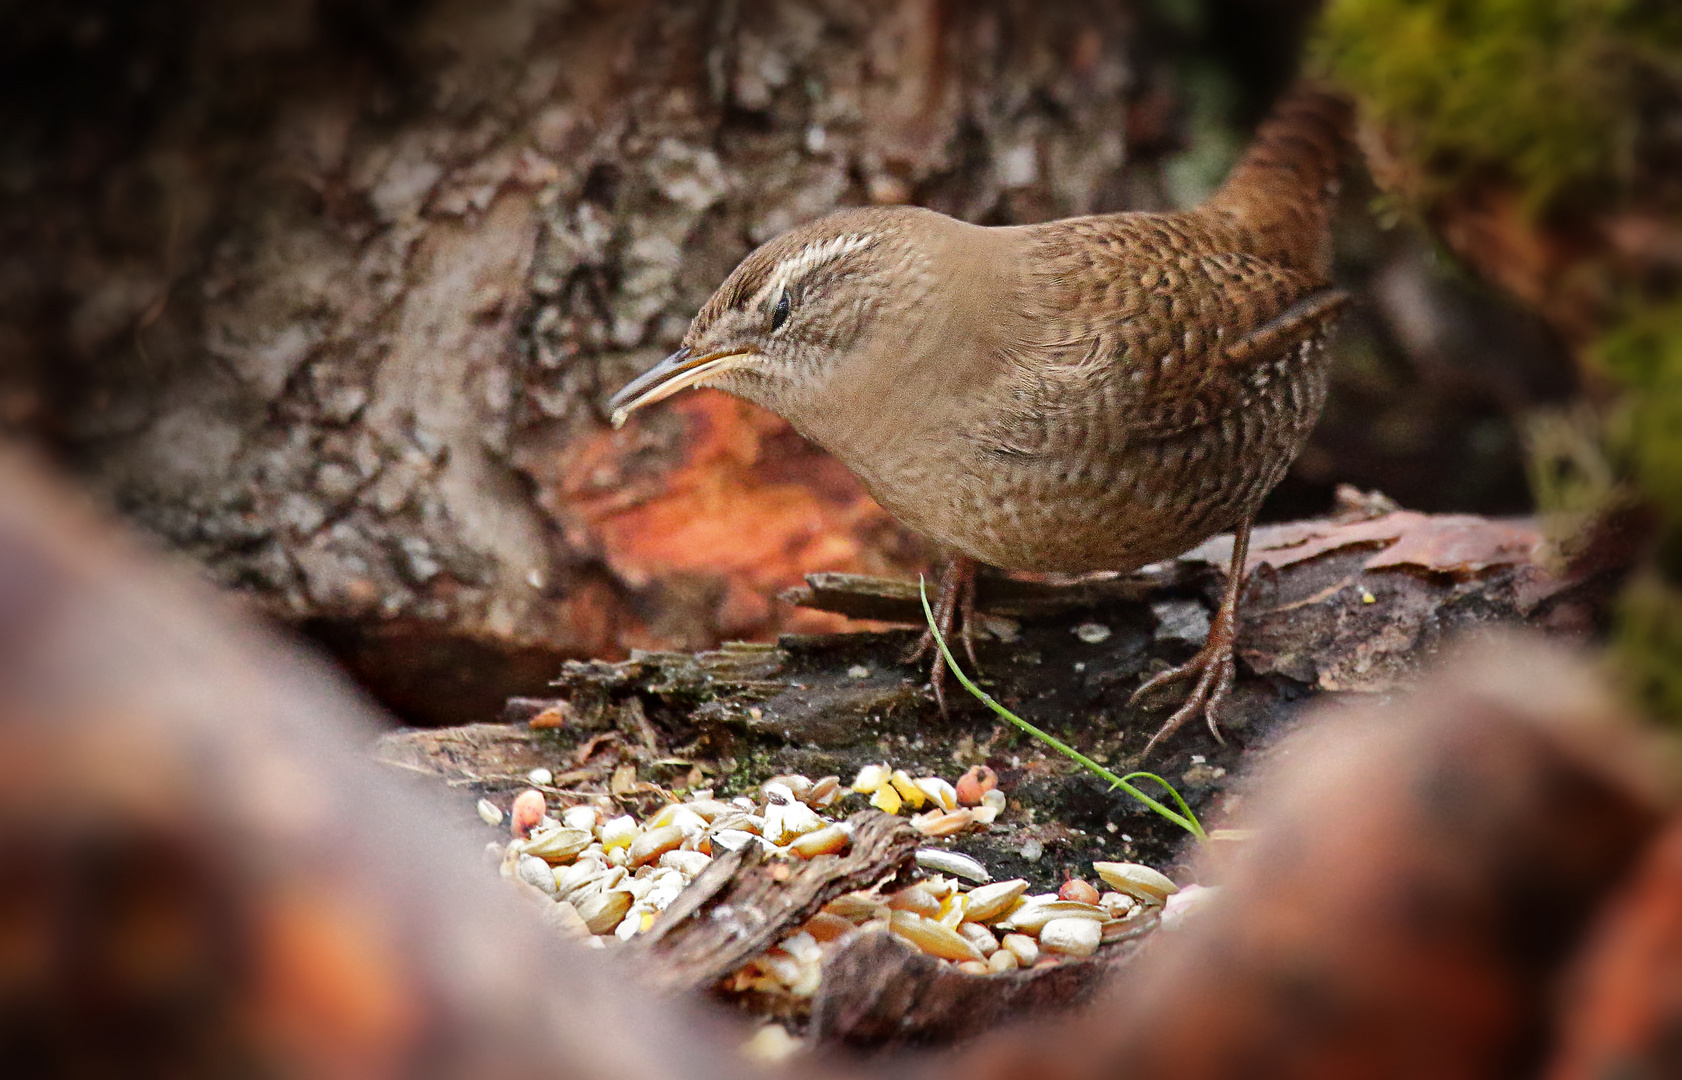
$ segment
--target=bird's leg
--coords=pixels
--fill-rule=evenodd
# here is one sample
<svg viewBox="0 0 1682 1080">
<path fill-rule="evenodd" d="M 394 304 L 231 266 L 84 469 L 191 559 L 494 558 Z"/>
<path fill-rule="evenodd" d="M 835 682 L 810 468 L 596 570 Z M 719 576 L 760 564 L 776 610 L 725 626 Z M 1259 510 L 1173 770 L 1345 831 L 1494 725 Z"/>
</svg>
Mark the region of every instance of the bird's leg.
<svg viewBox="0 0 1682 1080">
<path fill-rule="evenodd" d="M 1245 568 L 1253 515 L 1247 515 L 1236 530 L 1225 595 L 1213 621 L 1203 648 L 1187 663 L 1159 674 L 1145 682 L 1130 698 L 1130 707 L 1157 689 L 1172 682 L 1195 678 L 1195 685 L 1186 700 L 1150 739 L 1141 755 L 1141 760 L 1148 757 L 1159 744 L 1199 712 L 1203 713 L 1215 739 L 1224 745 L 1217 721 L 1218 710 L 1232 688 L 1235 675 L 1234 647 L 1238 625 L 1237 611 L 1245 577 Z"/>
<path fill-rule="evenodd" d="M 953 628 L 956 624 L 972 669 L 977 667 L 973 636 L 976 560 L 957 554 L 946 562 L 940 573 L 933 610 L 935 626 L 939 628 L 942 637 L 950 643 Z M 944 656 L 936 643 L 933 631 L 926 628 L 917 644 L 906 656 L 906 662 L 917 663 L 931 656 L 930 683 L 942 716 L 948 715 L 944 692 L 944 686 L 947 667 Z"/>
</svg>

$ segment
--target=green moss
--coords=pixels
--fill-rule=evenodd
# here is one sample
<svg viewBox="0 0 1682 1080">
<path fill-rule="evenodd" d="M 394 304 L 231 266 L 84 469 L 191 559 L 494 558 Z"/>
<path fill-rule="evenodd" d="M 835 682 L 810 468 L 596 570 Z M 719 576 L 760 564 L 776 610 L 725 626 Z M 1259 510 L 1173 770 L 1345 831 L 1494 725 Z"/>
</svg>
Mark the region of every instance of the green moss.
<svg viewBox="0 0 1682 1080">
<path fill-rule="evenodd" d="M 1682 4 L 1672 0 L 1328 0 L 1314 52 L 1320 70 L 1349 89 L 1386 139 L 1398 171 L 1386 179 L 1403 204 L 1419 208 L 1486 176 L 1515 183 L 1530 212 L 1540 214 L 1575 204 L 1603 214 L 1630 195 L 1647 91 L 1655 83 L 1674 83 L 1682 71 Z M 1532 484 L 1563 555 L 1572 555 L 1572 541 L 1590 538 L 1593 524 L 1647 506 L 1658 512 L 1658 550 L 1617 604 L 1615 627 L 1617 660 L 1631 675 L 1644 703 L 1663 716 L 1682 722 L 1682 296 L 1644 291 L 1609 265 L 1597 270 L 1630 299 L 1585 357 L 1627 389 L 1617 402 L 1601 410 L 1581 409 L 1538 419 L 1530 428 Z"/>
<path fill-rule="evenodd" d="M 1630 583 L 1619 597 L 1616 616 L 1615 660 L 1629 680 L 1639 700 L 1653 714 L 1675 725 L 1682 722 L 1682 589 L 1651 572 Z"/>
<path fill-rule="evenodd" d="M 1333 0 L 1326 9 L 1314 51 L 1319 67 L 1359 96 L 1364 109 L 1396 140 L 1392 150 L 1417 173 L 1415 197 L 1428 198 L 1482 172 L 1497 171 L 1517 182 L 1532 210 L 1548 209 L 1565 194 L 1582 189 L 1615 185 L 1635 134 L 1634 73 L 1682 47 L 1682 7 L 1671 0 Z"/>
<path fill-rule="evenodd" d="M 1538 409 L 1525 418 L 1525 456 L 1530 488 L 1540 515 L 1552 562 L 1559 571 L 1576 561 L 1593 538 L 1595 523 L 1641 502 L 1640 494 L 1608 452 L 1605 417 L 1587 403 L 1581 403 L 1568 409 Z"/>
<path fill-rule="evenodd" d="M 1665 533 L 1682 536 L 1682 297 L 1665 303 L 1640 307 L 1620 321 L 1595 347 L 1594 359 L 1629 390 L 1619 408 L 1609 437 L 1613 451 L 1628 467 L 1637 483 L 1663 515 Z M 1672 579 L 1682 583 L 1682 558 L 1662 567 Z"/>
<path fill-rule="evenodd" d="M 1659 517 L 1657 547 L 1648 569 L 1627 587 L 1616 610 L 1616 654 L 1644 704 L 1659 716 L 1682 723 L 1682 299 L 1633 307 L 1591 350 L 1592 359 L 1627 388 L 1607 422 L 1606 450 L 1620 473 L 1627 475 Z"/>
</svg>

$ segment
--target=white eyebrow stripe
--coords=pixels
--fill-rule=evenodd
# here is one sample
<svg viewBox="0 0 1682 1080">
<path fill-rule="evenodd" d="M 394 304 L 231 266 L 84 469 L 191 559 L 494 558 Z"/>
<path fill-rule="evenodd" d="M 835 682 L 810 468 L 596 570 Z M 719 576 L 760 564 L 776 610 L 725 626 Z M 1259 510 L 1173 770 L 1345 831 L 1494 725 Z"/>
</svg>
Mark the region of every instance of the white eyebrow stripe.
<svg viewBox="0 0 1682 1080">
<path fill-rule="evenodd" d="M 773 268 L 765 285 L 754 295 L 749 306 L 761 304 L 805 274 L 818 267 L 868 245 L 877 238 L 873 233 L 846 234 L 808 245 L 794 254 L 782 260 Z"/>
</svg>

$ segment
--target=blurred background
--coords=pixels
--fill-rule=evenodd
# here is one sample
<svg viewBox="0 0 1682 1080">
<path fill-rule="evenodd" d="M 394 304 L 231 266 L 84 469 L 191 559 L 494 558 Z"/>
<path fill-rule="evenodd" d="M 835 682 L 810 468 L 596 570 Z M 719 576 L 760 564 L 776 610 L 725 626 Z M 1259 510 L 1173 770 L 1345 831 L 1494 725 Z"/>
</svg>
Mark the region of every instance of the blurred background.
<svg viewBox="0 0 1682 1080">
<path fill-rule="evenodd" d="M 696 308 L 744 254 L 776 233 L 839 206 L 910 201 L 988 225 L 1194 204 L 1217 184 L 1273 98 L 1300 69 L 1333 77 L 1360 102 L 1367 164 L 1350 172 L 1338 228 L 1338 276 L 1356 299 L 1337 339 L 1331 401 L 1313 442 L 1263 512 L 1270 521 L 1325 513 L 1340 482 L 1381 491 L 1408 508 L 1496 515 L 1546 512 L 1558 559 L 1632 568 L 1607 629 L 1633 685 L 1652 707 L 1682 716 L 1682 13 L 1670 0 L 977 0 L 224 0 L 70 0 L 50 5 L 0 3 L 0 431 L 45 449 L 91 492 L 206 575 L 316 640 L 409 722 L 489 720 L 509 695 L 538 691 L 564 660 L 845 626 L 774 599 L 812 570 L 914 575 L 934 554 L 875 507 L 848 474 L 768 414 L 711 392 L 672 402 L 616 434 L 603 421 L 606 396 L 676 345 Z"/>
</svg>

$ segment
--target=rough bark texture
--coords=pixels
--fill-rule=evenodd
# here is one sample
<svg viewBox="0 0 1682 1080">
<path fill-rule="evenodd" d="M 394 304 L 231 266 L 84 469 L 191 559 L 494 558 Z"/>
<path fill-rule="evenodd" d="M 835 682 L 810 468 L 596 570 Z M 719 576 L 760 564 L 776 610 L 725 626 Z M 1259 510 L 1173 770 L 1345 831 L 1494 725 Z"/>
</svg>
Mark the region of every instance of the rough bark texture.
<svg viewBox="0 0 1682 1080">
<path fill-rule="evenodd" d="M 849 819 L 854 827 L 846 853 L 818 855 L 798 864 L 767 855 L 757 843 L 740 851 L 721 853 L 636 942 L 641 956 L 649 964 L 649 981 L 666 989 L 704 992 L 795 931 L 829 901 L 851 891 L 868 889 L 909 871 L 921 836 L 903 820 L 875 811 L 863 811 Z"/>
<path fill-rule="evenodd" d="M 1185 93 L 1169 61 L 1217 44 L 1125 3 L 799 0 L 591 3 L 580 0 L 332 0 L 140 5 L 87 0 L 13 12 L 3 54 L 5 206 L 0 212 L 0 422 L 43 436 L 134 520 L 327 644 L 400 710 L 436 721 L 491 715 L 506 694 L 536 688 L 561 657 L 621 656 L 628 647 L 689 648 L 841 623 L 773 601 L 809 571 L 908 572 L 930 555 L 867 499 L 849 475 L 773 418 L 720 396 L 694 395 L 613 434 L 600 421 L 602 397 L 675 344 L 692 312 L 743 254 L 778 231 L 844 203 L 910 200 L 989 224 L 1195 200 L 1215 180 L 1239 138 L 1205 92 Z M 1323 510 L 1332 480 L 1379 482 L 1412 506 L 1518 510 L 1515 440 L 1502 411 L 1561 391 L 1545 346 L 1445 283 L 1418 251 L 1351 216 L 1344 269 L 1374 301 L 1352 317 L 1323 444 L 1309 450 L 1278 509 Z M 1233 2 L 1209 15 L 1246 77 L 1218 76 L 1255 113 L 1290 57 L 1302 6 L 1258 12 Z"/>
</svg>

